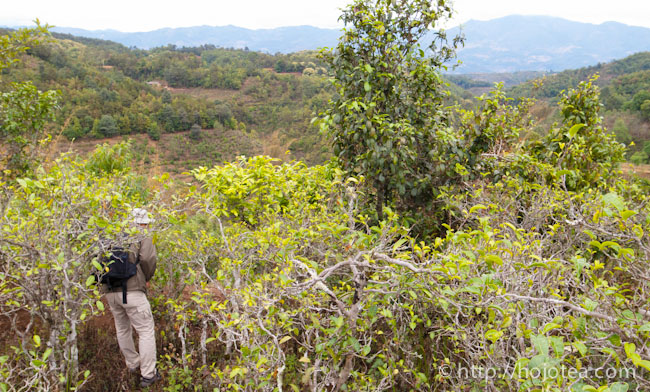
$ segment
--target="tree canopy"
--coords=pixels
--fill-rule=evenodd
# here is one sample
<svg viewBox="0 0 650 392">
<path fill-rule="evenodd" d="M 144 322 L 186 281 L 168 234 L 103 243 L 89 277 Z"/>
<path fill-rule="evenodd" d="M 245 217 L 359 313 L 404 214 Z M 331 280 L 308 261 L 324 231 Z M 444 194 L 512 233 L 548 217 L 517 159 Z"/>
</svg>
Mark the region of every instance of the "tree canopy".
<svg viewBox="0 0 650 392">
<path fill-rule="evenodd" d="M 425 197 L 433 181 L 432 174 L 435 170 L 431 158 L 437 142 L 436 131 L 448 126 L 448 112 L 442 107 L 445 93 L 439 71 L 444 63 L 452 58 L 460 40 L 457 36 L 449 45 L 443 32 L 436 32 L 438 40 L 434 39 L 426 50 L 420 47 L 420 41 L 438 24 L 451 16 L 451 7 L 444 1 L 405 2 L 386 0 L 372 2 L 357 0 L 344 9 L 341 19 L 346 27 L 336 49 L 322 51 L 322 57 L 334 72 L 334 84 L 338 94 L 321 118 L 321 128 L 331 133 L 334 152 L 345 169 L 369 177 L 375 190 L 377 216 L 382 220 L 384 204 L 391 202 L 394 192 L 403 198 Z"/>
</svg>

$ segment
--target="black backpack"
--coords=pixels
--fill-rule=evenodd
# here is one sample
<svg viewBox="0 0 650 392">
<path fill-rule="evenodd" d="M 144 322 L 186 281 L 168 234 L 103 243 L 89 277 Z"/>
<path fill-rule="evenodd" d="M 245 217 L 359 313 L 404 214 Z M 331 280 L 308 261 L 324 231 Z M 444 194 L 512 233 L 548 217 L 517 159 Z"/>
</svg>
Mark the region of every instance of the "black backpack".
<svg viewBox="0 0 650 392">
<path fill-rule="evenodd" d="M 101 262 L 104 273 L 100 277 L 99 282 L 107 285 L 111 291 L 115 288 L 121 287 L 123 296 L 123 304 L 127 304 L 127 282 L 129 279 L 137 274 L 137 266 L 139 263 L 139 256 L 134 264 L 129 261 L 130 250 L 120 247 L 112 247 L 107 257 L 103 257 Z"/>
</svg>

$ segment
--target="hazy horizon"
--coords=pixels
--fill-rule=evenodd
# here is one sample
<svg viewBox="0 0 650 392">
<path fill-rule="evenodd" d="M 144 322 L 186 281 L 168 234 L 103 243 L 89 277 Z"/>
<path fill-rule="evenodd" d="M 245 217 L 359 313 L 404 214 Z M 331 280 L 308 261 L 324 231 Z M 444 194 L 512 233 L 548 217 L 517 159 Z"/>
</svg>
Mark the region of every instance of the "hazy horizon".
<svg viewBox="0 0 650 392">
<path fill-rule="evenodd" d="M 306 25 L 328 29 L 342 27 L 339 21 L 340 8 L 351 2 L 348 0 L 332 0 L 325 2 L 318 0 L 279 0 L 275 2 L 256 0 L 245 0 L 224 4 L 203 2 L 199 0 L 186 0 L 180 8 L 177 2 L 167 0 L 152 1 L 146 0 L 136 2 L 123 0 L 116 0 L 110 3 L 90 3 L 79 0 L 67 0 L 57 1 L 35 0 L 30 2 L 13 2 L 5 6 L 0 17 L 0 25 L 11 27 L 31 25 L 34 19 L 39 18 L 41 22 L 60 27 L 94 30 L 113 30 L 126 33 L 155 31 L 164 28 L 177 28 L 203 26 L 234 26 L 257 30 Z M 615 7 L 603 0 L 574 0 L 570 2 L 563 0 L 549 0 L 545 2 L 513 0 L 495 0 L 488 2 L 477 0 L 459 0 L 451 3 L 456 12 L 454 18 L 442 27 L 450 28 L 471 20 L 490 20 L 509 15 L 533 15 L 557 17 L 578 22 L 600 24 L 610 21 L 628 25 L 650 28 L 650 2 L 639 2 L 635 0 L 619 0 Z"/>
<path fill-rule="evenodd" d="M 229 26 L 253 30 L 270 30 L 280 28 L 308 26 L 323 29 L 335 29 L 343 27 L 323 27 L 306 24 L 301 24 L 289 25 L 266 28 L 250 28 L 233 24 L 217 25 L 201 24 L 185 26 L 178 26 L 174 27 L 170 26 L 157 28 L 151 30 L 133 31 L 126 31 L 115 28 L 98 28 L 94 29 L 72 26 L 54 25 L 43 20 L 39 20 L 42 24 L 47 23 L 55 28 L 76 29 L 90 31 L 111 31 L 128 34 L 133 33 L 145 33 L 168 29 L 177 29 L 201 27 L 225 27 Z M 650 28 L 650 26 L 644 26 L 634 25 L 613 20 L 609 20 L 597 23 L 593 22 L 585 22 L 558 16 L 539 14 L 533 15 L 513 14 L 486 19 L 480 18 L 472 18 L 462 23 L 456 24 L 450 24 L 446 29 L 457 27 L 470 21 L 490 21 L 513 16 L 536 17 L 546 17 L 562 19 L 573 22 L 596 25 L 600 25 L 608 23 L 620 23 L 632 27 Z M 4 23 L 0 23 L 0 27 L 11 28 L 16 28 L 29 27 L 34 25 L 34 23 L 23 24 L 13 23 L 15 24 Z"/>
</svg>

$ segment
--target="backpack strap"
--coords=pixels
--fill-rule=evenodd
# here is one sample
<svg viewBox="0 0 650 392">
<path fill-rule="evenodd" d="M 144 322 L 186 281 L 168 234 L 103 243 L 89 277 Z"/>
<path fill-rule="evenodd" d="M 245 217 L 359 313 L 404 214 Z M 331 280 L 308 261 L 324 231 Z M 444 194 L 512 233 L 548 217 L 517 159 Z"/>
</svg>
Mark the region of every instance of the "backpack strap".
<svg viewBox="0 0 650 392">
<path fill-rule="evenodd" d="M 126 286 L 127 288 L 126 282 L 123 282 L 122 285 L 122 294 L 123 304 L 127 304 L 127 291 Z"/>
<path fill-rule="evenodd" d="M 127 281 L 129 280 L 123 280 L 122 283 L 122 296 L 123 304 L 127 304 Z M 137 266 L 140 262 L 140 258 L 139 253 L 141 245 L 141 241 L 139 244 L 138 242 L 138 247 L 136 255 L 136 262 L 134 263 L 137 269 Z M 136 275 L 133 276 L 137 276 L 137 272 L 136 271 Z"/>
</svg>

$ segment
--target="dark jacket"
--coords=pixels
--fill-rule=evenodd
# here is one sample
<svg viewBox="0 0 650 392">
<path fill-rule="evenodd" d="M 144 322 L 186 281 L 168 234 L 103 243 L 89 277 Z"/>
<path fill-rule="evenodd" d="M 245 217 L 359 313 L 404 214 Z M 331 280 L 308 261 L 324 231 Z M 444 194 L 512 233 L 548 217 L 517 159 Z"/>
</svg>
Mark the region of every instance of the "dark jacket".
<svg viewBox="0 0 650 392">
<path fill-rule="evenodd" d="M 130 278 L 127 282 L 127 291 L 142 291 L 146 293 L 146 284 L 154 275 L 157 263 L 157 256 L 156 249 L 151 237 L 146 237 L 141 242 L 132 244 L 130 248 L 129 262 L 136 263 L 139 257 L 139 263 L 137 267 L 137 274 Z M 107 284 L 102 284 L 102 292 L 105 293 L 109 291 Z M 121 287 L 111 289 L 110 291 L 122 291 Z"/>
</svg>

